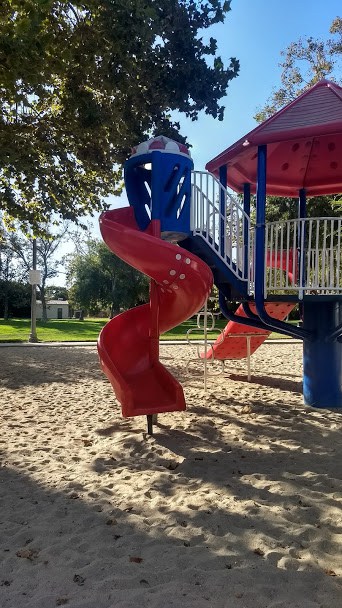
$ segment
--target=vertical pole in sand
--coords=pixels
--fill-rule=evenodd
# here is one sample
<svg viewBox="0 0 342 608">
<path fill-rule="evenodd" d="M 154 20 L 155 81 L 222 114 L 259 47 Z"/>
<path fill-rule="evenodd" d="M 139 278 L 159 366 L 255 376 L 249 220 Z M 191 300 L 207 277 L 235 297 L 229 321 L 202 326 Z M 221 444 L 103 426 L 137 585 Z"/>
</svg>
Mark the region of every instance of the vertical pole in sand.
<svg viewBox="0 0 342 608">
<path fill-rule="evenodd" d="M 36 318 L 37 314 L 36 305 L 36 288 L 37 284 L 34 275 L 36 271 L 37 261 L 37 245 L 36 240 L 37 239 L 33 238 L 32 245 L 32 260 L 33 280 L 32 284 L 31 301 L 31 324 L 30 333 L 28 341 L 32 343 L 37 343 L 38 341 L 37 333 L 36 328 Z"/>
<path fill-rule="evenodd" d="M 152 364 L 159 362 L 159 293 L 157 283 L 151 278 L 150 285 L 150 337 L 149 335 L 150 343 L 150 361 Z M 151 234 L 157 238 L 161 238 L 160 220 L 156 219 L 151 221 L 152 229 Z M 147 431 L 148 435 L 153 435 L 153 423 L 156 422 L 156 414 L 147 414 Z"/>
<path fill-rule="evenodd" d="M 251 336 L 247 336 L 246 338 L 247 342 L 247 366 L 248 378 L 248 382 L 252 381 L 251 380 L 251 366 L 250 362 L 251 354 Z"/>
<path fill-rule="evenodd" d="M 204 345 L 205 349 L 204 368 L 204 390 L 206 393 L 207 389 L 207 358 L 208 342 L 207 337 L 208 315 L 207 304 L 208 300 L 206 300 L 204 308 Z"/>
<path fill-rule="evenodd" d="M 151 436 L 153 435 L 153 415 L 151 414 L 149 414 L 146 416 L 147 420 L 147 434 Z"/>
</svg>

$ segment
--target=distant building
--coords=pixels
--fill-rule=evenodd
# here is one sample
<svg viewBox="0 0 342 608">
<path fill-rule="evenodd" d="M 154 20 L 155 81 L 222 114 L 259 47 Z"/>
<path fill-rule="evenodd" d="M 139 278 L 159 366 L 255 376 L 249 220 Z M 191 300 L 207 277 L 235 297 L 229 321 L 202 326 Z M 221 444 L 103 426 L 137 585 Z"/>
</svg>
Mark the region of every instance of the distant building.
<svg viewBox="0 0 342 608">
<path fill-rule="evenodd" d="M 69 319 L 69 305 L 68 301 L 64 300 L 47 300 L 47 319 Z M 36 311 L 37 319 L 42 319 L 42 302 L 38 299 L 36 303 L 37 306 Z"/>
</svg>

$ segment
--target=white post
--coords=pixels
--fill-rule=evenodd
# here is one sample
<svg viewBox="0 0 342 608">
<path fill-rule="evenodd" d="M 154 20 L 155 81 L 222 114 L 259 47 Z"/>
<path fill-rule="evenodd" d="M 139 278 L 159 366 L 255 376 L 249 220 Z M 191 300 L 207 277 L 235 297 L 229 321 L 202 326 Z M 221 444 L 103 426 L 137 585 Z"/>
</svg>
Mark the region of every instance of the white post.
<svg viewBox="0 0 342 608">
<path fill-rule="evenodd" d="M 33 247 L 32 248 L 32 271 L 33 269 L 32 278 L 31 309 L 31 324 L 30 333 L 28 341 L 32 343 L 37 343 L 38 341 L 37 333 L 36 328 L 36 312 L 37 314 L 36 305 L 36 295 L 37 279 L 35 273 L 36 273 L 37 255 L 37 245 L 35 237 L 32 242 Z"/>
<path fill-rule="evenodd" d="M 247 342 L 247 366 L 248 378 L 248 382 L 252 381 L 251 380 L 251 367 L 250 363 L 251 351 L 251 337 L 249 334 L 246 338 Z"/>
<path fill-rule="evenodd" d="M 204 339 L 205 353 L 204 366 L 204 390 L 206 393 L 207 389 L 207 352 L 208 348 L 207 335 L 207 316 L 208 318 L 207 304 L 208 300 L 206 300 L 204 308 Z"/>
</svg>

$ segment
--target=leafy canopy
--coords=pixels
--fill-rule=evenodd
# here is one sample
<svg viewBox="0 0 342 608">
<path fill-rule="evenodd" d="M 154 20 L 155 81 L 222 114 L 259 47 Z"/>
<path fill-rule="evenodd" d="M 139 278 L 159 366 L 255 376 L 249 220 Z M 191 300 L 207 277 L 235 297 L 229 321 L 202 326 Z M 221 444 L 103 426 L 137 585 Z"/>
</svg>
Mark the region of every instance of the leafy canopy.
<svg viewBox="0 0 342 608">
<path fill-rule="evenodd" d="M 223 21 L 230 8 L 230 1 L 218 0 L 136 0 L 74 0 L 1 0 L 0 12 L 0 208 L 10 216 L 39 230 L 39 222 L 46 222 L 57 215 L 72 220 L 103 207 L 103 197 L 121 192 L 121 163 L 126 159 L 132 145 L 157 132 L 180 138 L 179 124 L 171 120 L 169 111 L 178 110 L 195 121 L 201 110 L 222 121 L 224 108 L 219 102 L 226 92 L 229 81 L 238 74 L 239 63 L 234 57 L 226 68 L 217 53 L 216 41 L 212 38 L 206 43 L 201 36 L 211 25 Z"/>
<path fill-rule="evenodd" d="M 281 53 L 285 60 L 280 64 L 282 68 L 280 88 L 274 90 L 264 107 L 258 110 L 254 118 L 259 122 L 264 121 L 320 80 L 326 78 L 342 83 L 342 18 L 336 17 L 329 28 L 331 36 L 325 40 L 310 38 L 293 42 Z M 328 196 L 308 198 L 307 205 L 307 216 L 312 217 L 321 217 L 340 216 L 342 207 L 341 196 L 326 197 Z M 274 221 L 298 218 L 298 209 L 293 203 L 293 199 L 281 197 L 268 197 L 266 209 L 267 221 Z"/>
<path fill-rule="evenodd" d="M 262 122 L 271 116 L 277 111 L 322 79 L 326 78 L 342 83 L 342 18 L 336 17 L 329 28 L 332 36 L 324 40 L 310 37 L 306 40 L 301 39 L 291 43 L 281 54 L 284 60 L 279 64 L 282 69 L 281 78 L 281 86 L 274 90 L 263 108 L 259 109 L 255 116 L 257 122 Z"/>
<path fill-rule="evenodd" d="M 73 306 L 83 308 L 91 312 L 96 312 L 102 309 L 110 309 L 111 316 L 118 313 L 121 309 L 126 310 L 144 302 L 148 299 L 149 282 L 146 276 L 142 274 L 124 262 L 109 250 L 105 244 L 95 239 L 89 239 L 84 251 L 74 254 L 70 259 L 68 273 L 68 282 L 71 286 L 69 290 L 69 300 Z"/>
</svg>

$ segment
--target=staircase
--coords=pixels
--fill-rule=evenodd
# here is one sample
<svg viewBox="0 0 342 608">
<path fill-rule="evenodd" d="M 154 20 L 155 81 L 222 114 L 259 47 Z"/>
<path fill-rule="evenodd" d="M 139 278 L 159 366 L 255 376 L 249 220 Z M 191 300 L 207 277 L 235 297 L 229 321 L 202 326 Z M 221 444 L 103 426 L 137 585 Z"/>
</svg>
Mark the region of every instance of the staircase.
<svg viewBox="0 0 342 608">
<path fill-rule="evenodd" d="M 251 248 L 250 233 L 250 219 L 241 206 L 212 174 L 205 172 L 192 172 L 191 220 L 191 235 L 181 242 L 182 247 L 200 257 L 212 270 L 216 287 L 229 299 L 247 297 L 250 292 L 250 252 Z"/>
<path fill-rule="evenodd" d="M 251 227 L 251 221 L 237 198 L 231 195 L 213 175 L 207 172 L 192 171 L 191 214 L 190 233 L 181 243 L 184 248 L 201 258 L 211 268 L 216 286 L 228 300 L 254 297 L 255 254 L 254 249 L 254 231 Z M 297 219 L 267 223 L 265 227 L 265 255 L 263 260 L 265 281 L 264 288 L 265 300 L 269 294 L 286 298 L 291 295 L 301 299 L 305 296 L 333 296 L 342 294 L 342 218 L 324 217 Z"/>
</svg>

